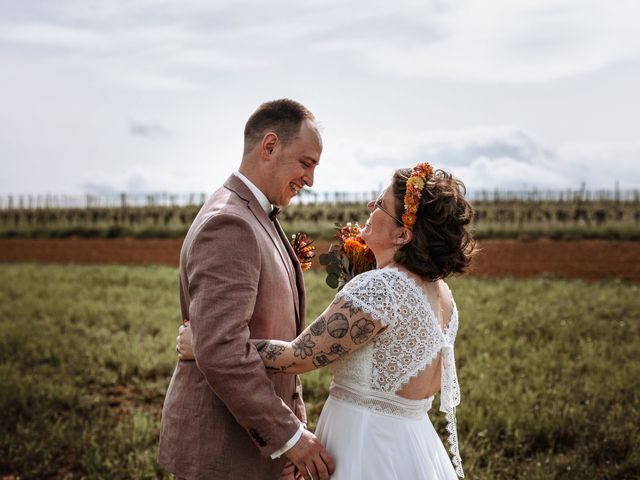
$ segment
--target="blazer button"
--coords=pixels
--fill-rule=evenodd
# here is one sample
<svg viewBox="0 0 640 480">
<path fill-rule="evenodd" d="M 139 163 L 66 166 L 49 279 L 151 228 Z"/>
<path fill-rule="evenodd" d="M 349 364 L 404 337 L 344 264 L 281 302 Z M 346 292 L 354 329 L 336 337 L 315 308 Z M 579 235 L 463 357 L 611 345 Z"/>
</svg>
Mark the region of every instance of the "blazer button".
<svg viewBox="0 0 640 480">
<path fill-rule="evenodd" d="M 299 396 L 299 391 L 298 393 L 297 391 L 293 393 L 292 398 L 294 400 L 295 400 L 299 399 L 300 395 Z"/>
</svg>

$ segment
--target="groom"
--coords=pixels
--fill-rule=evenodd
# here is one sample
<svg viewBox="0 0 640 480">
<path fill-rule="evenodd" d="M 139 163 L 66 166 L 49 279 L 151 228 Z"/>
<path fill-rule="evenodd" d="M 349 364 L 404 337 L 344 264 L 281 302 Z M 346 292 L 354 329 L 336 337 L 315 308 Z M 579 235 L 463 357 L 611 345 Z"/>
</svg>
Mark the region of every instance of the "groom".
<svg viewBox="0 0 640 480">
<path fill-rule="evenodd" d="M 263 104 L 252 114 L 245 126 L 243 155 L 240 167 L 204 204 L 186 235 L 180 255 L 180 296 L 182 317 L 190 319 L 196 362 L 179 361 L 170 383 L 163 408 L 158 460 L 160 465 L 182 479 L 261 479 L 293 478 L 293 464 L 304 478 L 327 479 L 334 467 L 332 458 L 314 435 L 303 428 L 306 419 L 300 381 L 297 376 L 282 373 L 268 374 L 255 348 L 248 342 L 249 338 L 274 338 L 292 341 L 305 326 L 306 299 L 300 266 L 272 210 L 273 205 L 287 205 L 303 186 L 311 186 L 322 149 L 322 141 L 312 113 L 295 101 L 284 99 Z"/>
</svg>

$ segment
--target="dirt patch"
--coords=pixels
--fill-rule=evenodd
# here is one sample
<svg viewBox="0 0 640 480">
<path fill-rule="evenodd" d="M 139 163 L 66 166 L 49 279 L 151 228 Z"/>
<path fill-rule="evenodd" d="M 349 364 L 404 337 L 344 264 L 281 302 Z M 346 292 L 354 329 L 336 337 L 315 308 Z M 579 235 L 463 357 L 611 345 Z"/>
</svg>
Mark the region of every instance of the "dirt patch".
<svg viewBox="0 0 640 480">
<path fill-rule="evenodd" d="M 549 274 L 561 277 L 594 280 L 606 278 L 618 278 L 639 282 L 640 278 L 640 242 L 617 242 L 597 240 L 574 241 L 562 241 L 540 240 L 528 242 L 513 240 L 486 240 L 479 243 L 480 250 L 475 259 L 468 275 L 481 277 L 500 276 L 528 277 Z M 172 266 L 178 265 L 182 239 L 100 239 L 71 238 L 56 240 L 12 239 L 0 239 L 0 262 L 28 261 L 67 262 L 94 264 L 162 264 Z M 317 242 L 317 250 L 322 253 L 328 249 L 328 242 Z M 316 263 L 314 268 L 322 268 Z"/>
</svg>

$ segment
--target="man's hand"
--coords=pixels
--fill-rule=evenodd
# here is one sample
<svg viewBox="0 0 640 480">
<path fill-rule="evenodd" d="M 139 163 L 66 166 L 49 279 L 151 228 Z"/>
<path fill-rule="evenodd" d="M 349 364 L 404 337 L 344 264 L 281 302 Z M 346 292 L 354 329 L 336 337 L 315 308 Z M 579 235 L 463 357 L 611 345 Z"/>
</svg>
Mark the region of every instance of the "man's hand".
<svg viewBox="0 0 640 480">
<path fill-rule="evenodd" d="M 302 435 L 296 444 L 284 454 L 296 467 L 298 471 L 298 475 L 307 480 L 328 480 L 330 475 L 335 471 L 335 465 L 333 459 L 326 449 L 320 442 L 317 437 L 307 430 L 303 430 Z"/>
<path fill-rule="evenodd" d="M 191 329 L 188 320 L 183 322 L 184 324 L 179 327 L 179 333 L 176 339 L 176 348 L 180 360 L 187 361 L 195 359 L 193 352 L 193 334 Z"/>
</svg>

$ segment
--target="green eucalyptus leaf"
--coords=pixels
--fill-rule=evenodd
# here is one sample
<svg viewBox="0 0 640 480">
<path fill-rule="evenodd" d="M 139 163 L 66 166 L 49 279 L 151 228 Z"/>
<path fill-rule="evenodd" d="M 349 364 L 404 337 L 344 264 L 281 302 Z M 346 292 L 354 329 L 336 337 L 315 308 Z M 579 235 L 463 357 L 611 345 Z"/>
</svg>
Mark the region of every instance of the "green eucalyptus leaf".
<svg viewBox="0 0 640 480">
<path fill-rule="evenodd" d="M 337 275 L 333 274 L 329 274 L 326 279 L 326 282 L 329 287 L 334 288 L 338 288 L 339 284 L 339 278 Z"/>
<path fill-rule="evenodd" d="M 341 269 L 339 265 L 335 263 L 332 263 L 326 266 L 326 270 L 328 274 L 333 274 L 337 276 L 339 276 L 341 272 Z"/>
<path fill-rule="evenodd" d="M 319 255 L 319 263 L 324 266 L 325 266 L 331 263 L 335 262 L 336 258 L 335 252 L 327 252 L 329 253 L 324 253 Z"/>
</svg>

